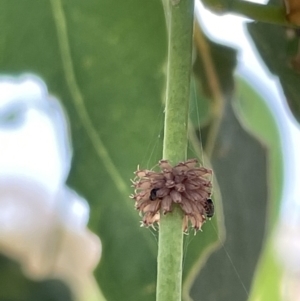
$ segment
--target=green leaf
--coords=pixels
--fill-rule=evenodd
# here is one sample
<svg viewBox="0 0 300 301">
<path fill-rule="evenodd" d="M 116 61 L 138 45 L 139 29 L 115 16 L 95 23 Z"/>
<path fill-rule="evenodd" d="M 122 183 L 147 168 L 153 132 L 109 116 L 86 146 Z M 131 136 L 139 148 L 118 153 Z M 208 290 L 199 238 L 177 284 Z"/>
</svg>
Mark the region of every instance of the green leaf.
<svg viewBox="0 0 300 301">
<path fill-rule="evenodd" d="M 246 300 L 250 287 L 263 242 L 267 201 L 266 166 L 266 158 L 265 151 L 257 140 L 252 137 L 242 128 L 234 114 L 230 100 L 226 101 L 224 114 L 212 159 L 215 174 L 217 178 L 222 196 L 226 239 L 219 249 L 209 257 L 197 278 L 191 291 L 191 295 L 194 300 L 200 300 L 201 296 L 205 296 L 205 300 Z M 216 205 L 216 211 L 221 210 Z"/>
<path fill-rule="evenodd" d="M 140 228 L 139 217 L 129 196 L 132 192 L 130 180 L 138 164 L 142 167 L 152 167 L 161 157 L 161 138 L 157 138 L 162 128 L 163 109 L 162 98 L 164 87 L 164 63 L 166 55 L 166 39 L 164 15 L 160 0 L 143 2 L 137 0 L 120 2 L 112 1 L 40 1 L 26 0 L 16 4 L 9 1 L 1 1 L 1 27 L 5 35 L 5 47 L 1 48 L 1 69 L 10 74 L 18 74 L 26 72 L 36 73 L 44 79 L 50 91 L 62 100 L 70 120 L 74 152 L 74 159 L 68 183 L 89 201 L 91 208 L 90 228 L 100 236 L 103 246 L 101 261 L 95 274 L 102 290 L 108 300 L 153 300 L 155 293 L 156 263 L 156 242 L 149 230 Z"/>
<path fill-rule="evenodd" d="M 103 246 L 101 262 L 95 273 L 101 289 L 108 300 L 153 300 L 155 293 L 156 271 L 157 234 L 139 227 L 140 218 L 134 208 L 133 201 L 128 197 L 131 192 L 129 179 L 133 177 L 133 172 L 138 164 L 143 168 L 152 168 L 162 156 L 163 107 L 162 98 L 164 91 L 164 67 L 166 55 L 166 33 L 164 15 L 160 1 L 141 2 L 136 0 L 119 3 L 108 1 L 62 1 L 38 2 L 31 0 L 25 0 L 17 6 L 8 1 L 2 2 L 2 27 L 7 32 L 6 45 L 1 54 L 1 68 L 12 75 L 27 72 L 35 72 L 44 79 L 50 91 L 62 100 L 69 116 L 73 139 L 74 159 L 68 183 L 89 201 L 91 208 L 90 228 L 100 236 Z M 185 273 L 192 269 L 198 255 L 194 250 L 185 265 Z"/>
<path fill-rule="evenodd" d="M 201 126 L 209 126 L 213 118 L 212 114 L 214 102 L 212 100 L 210 80 L 207 76 L 206 67 L 204 60 L 209 58 L 206 56 L 211 54 L 215 64 L 219 65 L 218 75 L 222 81 L 222 88 L 226 89 L 232 84 L 232 76 L 236 60 L 236 53 L 230 48 L 214 43 L 201 34 L 202 43 L 207 43 L 210 54 L 206 53 L 201 53 L 201 49 L 198 49 L 197 57 L 194 66 L 194 73 L 191 90 L 190 136 L 190 142 L 189 157 L 197 157 L 205 166 L 209 167 L 210 163 L 203 153 L 203 149 L 202 144 L 205 145 L 207 135 L 206 131 L 199 130 Z M 190 290 L 194 286 L 199 284 L 194 283 L 197 276 L 200 270 L 211 253 L 221 246 L 224 238 L 224 218 L 219 185 L 216 178 L 214 178 L 213 191 L 213 200 L 216 211 L 215 215 L 212 220 L 203 225 L 203 232 L 199 233 L 193 237 L 187 237 L 185 242 L 186 250 L 186 255 L 184 259 L 184 300 L 190 300 Z M 191 296 L 197 300 L 203 297 L 192 292 Z M 198 36 L 196 31 L 196 45 L 198 45 L 197 40 Z M 215 174 L 218 179 L 218 174 Z"/>
<path fill-rule="evenodd" d="M 299 85 L 300 75 L 299 47 L 298 49 L 299 41 L 299 37 L 296 29 L 289 29 L 264 23 L 256 22 L 247 24 L 248 30 L 253 40 L 260 55 L 270 71 L 278 77 L 282 86 L 288 104 L 294 116 L 299 123 L 300 119 L 300 104 L 299 97 L 300 89 Z"/>
<path fill-rule="evenodd" d="M 270 229 L 274 228 L 277 221 L 281 205 L 284 179 L 283 174 L 283 159 L 280 135 L 278 125 L 270 109 L 263 98 L 245 81 L 237 77 L 237 89 L 238 97 L 235 103 L 235 108 L 241 122 L 245 127 L 248 130 L 267 147 L 268 161 L 268 181 L 271 186 L 269 199 L 271 203 L 269 207 L 268 217 L 268 221 Z"/>
<path fill-rule="evenodd" d="M 235 55 L 229 49 L 210 43 L 211 53 L 219 84 L 225 98 L 224 103 L 225 107 L 212 158 L 211 158 L 222 196 L 224 216 L 220 211 L 218 218 L 224 219 L 226 235 L 224 244 L 220 241 L 224 239 L 224 234 L 214 226 L 208 223 L 205 228 L 204 235 L 209 234 L 211 239 L 215 239 L 219 245 L 219 250 L 211 255 L 208 259 L 202 255 L 200 265 L 204 266 L 197 278 L 191 290 L 191 297 L 195 300 L 246 300 L 256 273 L 256 269 L 264 243 L 264 237 L 267 209 L 268 192 L 267 163 L 267 156 L 264 145 L 245 130 L 241 125 L 233 109 L 232 104 L 234 85 L 233 71 L 235 59 Z M 209 80 L 206 76 L 204 66 L 200 65 L 198 69 L 202 79 L 204 78 L 202 85 L 205 95 L 211 95 Z M 203 130 L 202 136 L 205 143 L 207 139 L 206 131 Z M 217 202 L 216 213 L 223 209 Z M 265 111 L 258 117 L 263 121 Z"/>
<path fill-rule="evenodd" d="M 265 101 L 248 83 L 237 77 L 238 96 L 235 107 L 242 124 L 266 146 L 268 157 L 268 184 L 269 188 L 268 195 L 268 201 L 266 238 L 256 270 L 255 277 L 253 281 L 251 293 L 249 300 L 256 300 L 259 298 L 263 300 L 269 299 L 281 301 L 281 293 L 280 289 L 283 272 L 282 268 L 276 259 L 275 252 L 273 245 L 272 234 L 277 224 L 281 205 L 284 179 L 283 178 L 283 159 L 280 141 L 278 126 L 272 114 Z"/>
</svg>

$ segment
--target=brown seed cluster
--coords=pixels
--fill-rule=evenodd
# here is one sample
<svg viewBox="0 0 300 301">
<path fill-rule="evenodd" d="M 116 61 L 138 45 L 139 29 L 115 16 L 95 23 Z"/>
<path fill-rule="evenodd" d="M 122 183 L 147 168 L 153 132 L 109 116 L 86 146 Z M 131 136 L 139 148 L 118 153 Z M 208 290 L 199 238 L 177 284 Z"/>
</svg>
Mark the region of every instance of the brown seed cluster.
<svg viewBox="0 0 300 301">
<path fill-rule="evenodd" d="M 157 172 L 150 170 L 141 170 L 139 169 L 135 172 L 136 178 L 132 181 L 135 192 L 130 197 L 135 200 L 135 206 L 143 215 L 143 225 L 148 227 L 159 221 L 161 213 L 166 214 L 172 211 L 172 207 L 173 203 L 179 204 L 184 212 L 183 230 L 187 232 L 189 221 L 195 230 L 199 230 L 207 218 L 211 213 L 208 214 L 209 205 L 208 200 L 212 202 L 210 198 L 212 187 L 211 179 L 213 170 L 202 167 L 197 167 L 198 162 L 195 158 L 180 163 L 173 167 L 169 164 L 168 160 L 163 160 L 159 161 L 159 166 L 161 171 Z"/>
</svg>

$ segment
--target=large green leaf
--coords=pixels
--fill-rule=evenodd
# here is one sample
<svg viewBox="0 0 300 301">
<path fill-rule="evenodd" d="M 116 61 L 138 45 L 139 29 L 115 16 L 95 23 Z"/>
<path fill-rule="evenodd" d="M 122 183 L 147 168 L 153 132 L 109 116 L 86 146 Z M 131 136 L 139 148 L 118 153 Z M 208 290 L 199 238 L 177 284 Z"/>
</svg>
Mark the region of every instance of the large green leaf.
<svg viewBox="0 0 300 301">
<path fill-rule="evenodd" d="M 235 103 L 235 108 L 241 122 L 248 131 L 249 131 L 266 146 L 268 157 L 268 180 L 271 186 L 269 190 L 269 199 L 271 203 L 268 207 L 268 228 L 272 231 L 278 219 L 282 199 L 283 185 L 284 181 L 283 174 L 283 158 L 280 135 L 278 126 L 272 113 L 266 102 L 259 93 L 254 90 L 247 82 L 237 77 L 237 90 L 238 96 Z"/>
<path fill-rule="evenodd" d="M 74 158 L 68 182 L 74 189 L 88 199 L 91 209 L 90 228 L 100 236 L 103 246 L 101 262 L 95 273 L 101 289 L 108 300 L 153 300 L 155 296 L 157 235 L 138 226 L 140 218 L 134 209 L 133 202 L 128 197 L 131 192 L 129 179 L 133 177 L 133 172 L 138 164 L 143 168 L 151 168 L 161 158 L 162 150 L 163 108 L 162 102 L 165 84 L 164 69 L 166 54 L 166 33 L 164 16 L 162 6 L 159 0 L 142 2 L 137 0 L 118 2 L 106 0 L 98 1 L 94 0 L 82 1 L 59 0 L 43 1 L 24 0 L 17 5 L 9 1 L 1 1 L 1 27 L 5 35 L 5 44 L 0 55 L 1 70 L 10 74 L 19 74 L 25 72 L 34 72 L 44 79 L 50 91 L 63 102 L 70 120 L 74 152 Z M 199 232 L 197 239 L 193 240 L 185 261 L 185 277 L 190 274 L 200 254 L 217 237 L 206 234 L 205 240 Z"/>
<path fill-rule="evenodd" d="M 243 105 L 243 110 L 233 110 L 231 100 L 235 95 L 233 72 L 235 57 L 231 50 L 211 42 L 207 40 L 217 75 L 219 89 L 223 92 L 223 98 L 225 102 L 225 107 L 212 159 L 214 170 L 218 180 L 222 196 L 225 223 L 226 239 L 219 250 L 211 255 L 206 262 L 203 262 L 206 258 L 202 256 L 202 262 L 203 268 L 196 280 L 192 289 L 191 294 L 194 300 L 246 300 L 253 281 L 257 282 L 256 277 L 261 278 L 257 271 L 256 266 L 260 269 L 263 261 L 263 275 L 266 276 L 266 265 L 272 272 L 277 271 L 272 257 L 265 253 L 261 256 L 261 251 L 267 243 L 264 239 L 265 235 L 266 218 L 269 213 L 268 218 L 274 220 L 278 212 L 278 197 L 275 202 L 273 198 L 274 193 L 280 195 L 282 188 L 282 176 L 281 161 L 278 162 L 279 140 L 278 131 L 268 110 L 261 99 L 250 93 L 247 85 L 240 84 L 238 99 Z M 211 78 L 207 76 L 203 62 L 199 61 L 197 72 L 201 74 L 203 92 L 213 98 L 210 82 Z M 248 118 L 259 135 L 252 137 L 254 129 L 240 125 L 240 115 L 242 111 Z M 278 151 L 267 155 L 265 145 L 271 141 Z M 272 162 L 278 175 L 269 177 L 270 173 L 267 162 Z M 207 233 L 216 238 L 217 229 L 208 224 L 213 231 Z M 205 131 L 202 137 L 204 144 L 208 138 L 209 131 Z M 268 183 L 274 184 L 273 189 L 270 196 L 267 187 Z M 255 113 L 262 107 L 259 115 L 253 113 L 254 109 L 250 100 L 256 104 Z M 274 283 L 274 277 L 269 277 L 269 284 Z M 265 130 L 259 132 L 262 122 Z M 222 230 L 218 235 L 222 241 Z M 267 204 L 267 200 L 272 200 L 272 204 Z M 222 210 L 218 205 L 215 211 Z M 248 96 L 246 100 L 240 96 Z M 238 111 L 239 120 L 235 116 Z M 223 217 L 220 213 L 217 218 Z M 278 292 L 273 294 L 278 296 Z"/>
<path fill-rule="evenodd" d="M 156 163 L 158 158 L 155 154 L 149 159 L 151 149 L 162 140 L 152 138 L 159 133 L 162 116 L 162 96 L 164 84 L 163 68 L 166 54 L 166 37 L 164 16 L 160 1 L 126 1 L 122 2 L 110 1 L 40 1 L 26 0 L 19 3 L 8 1 L 1 1 L 1 27 L 5 42 L 1 54 L 1 71 L 11 74 L 33 72 L 41 76 L 45 81 L 50 91 L 62 100 L 70 120 L 74 151 L 74 159 L 68 183 L 89 200 L 91 208 L 90 226 L 101 238 L 103 245 L 103 251 L 100 265 L 96 272 L 96 276 L 103 291 L 108 300 L 153 300 L 155 291 L 156 257 L 156 243 L 148 229 L 140 229 L 138 215 L 134 210 L 133 202 L 128 197 L 131 192 L 129 179 L 133 177 L 133 173 L 138 163 L 143 163 L 150 167 Z M 160 150 L 159 145 L 155 149 L 158 154 Z"/>
<path fill-rule="evenodd" d="M 279 133 L 278 128 L 270 111 L 265 102 L 247 83 L 235 78 L 238 93 L 233 103 L 234 111 L 230 102 L 226 103 L 225 109 L 218 139 L 212 159 L 214 170 L 217 175 L 222 195 L 225 224 L 226 240 L 219 250 L 210 256 L 196 280 L 190 294 L 196 300 L 200 299 L 205 300 L 247 300 L 250 293 L 250 300 L 267 299 L 280 300 L 281 296 L 279 291 L 282 271 L 275 257 L 271 234 L 277 220 L 279 211 L 283 186 L 283 167 Z M 229 84 L 222 89 L 230 91 Z M 246 133 L 251 133 L 255 138 Z"/>
<path fill-rule="evenodd" d="M 230 100 L 226 105 L 220 131 L 212 161 L 222 195 L 226 236 L 226 240 L 219 250 L 209 257 L 203 269 L 197 278 L 191 293 L 195 300 L 199 300 L 201 295 L 203 300 L 247 300 L 247 291 L 249 291 L 255 268 L 262 246 L 263 241 L 267 201 L 266 172 L 266 155 L 259 142 L 252 137 L 241 127 L 234 114 Z"/>
<path fill-rule="evenodd" d="M 272 73 L 279 77 L 287 102 L 291 110 L 298 122 L 300 121 L 300 106 L 299 95 L 300 91 L 299 82 L 300 78 L 299 43 L 299 32 L 295 29 L 282 27 L 260 22 L 254 22 L 247 25 L 248 30 L 260 55 L 267 66 Z M 269 2 L 276 4 L 281 5 L 282 1 L 275 0 Z"/>
<path fill-rule="evenodd" d="M 283 160 L 278 126 L 266 102 L 251 86 L 241 79 L 237 79 L 238 93 L 238 98 L 235 104 L 235 107 L 241 122 L 250 132 L 263 142 L 266 147 L 268 155 L 268 183 L 269 187 L 267 219 L 266 239 L 256 270 L 255 277 L 253 280 L 251 294 L 249 299 L 253 301 L 259 299 L 264 300 L 269 299 L 281 301 L 281 281 L 283 274 L 283 270 L 276 257 L 273 240 L 273 232 L 277 224 L 281 205 L 284 179 L 283 178 Z"/>
<path fill-rule="evenodd" d="M 212 96 L 210 92 L 210 86 L 205 69 L 207 65 L 203 62 L 208 56 L 212 55 L 213 59 L 219 64 L 218 75 L 222 80 L 225 76 L 224 89 L 229 88 L 236 61 L 236 53 L 232 49 L 211 42 L 203 35 L 201 35 L 202 43 L 207 43 L 211 53 L 201 54 L 201 50 L 197 49 L 197 57 L 194 66 L 193 83 L 191 91 L 190 120 L 190 138 L 189 157 L 198 157 L 203 164 L 210 168 L 210 163 L 203 151 L 202 142 L 205 146 L 206 136 L 206 131 L 200 131 L 200 127 L 207 126 L 212 122 Z M 195 236 L 186 238 L 186 253 L 184 261 L 184 300 L 190 300 L 190 297 L 195 297 L 196 301 L 204 296 L 189 294 L 194 283 L 196 278 L 207 259 L 213 251 L 220 247 L 224 238 L 224 219 L 220 192 L 216 177 L 219 175 L 215 172 L 213 192 L 213 200 L 216 210 L 215 217 L 202 226 L 203 231 Z M 195 40 L 195 45 L 199 44 L 197 40 L 199 38 L 198 31 L 196 31 Z M 213 278 L 214 271 L 209 272 Z"/>
</svg>

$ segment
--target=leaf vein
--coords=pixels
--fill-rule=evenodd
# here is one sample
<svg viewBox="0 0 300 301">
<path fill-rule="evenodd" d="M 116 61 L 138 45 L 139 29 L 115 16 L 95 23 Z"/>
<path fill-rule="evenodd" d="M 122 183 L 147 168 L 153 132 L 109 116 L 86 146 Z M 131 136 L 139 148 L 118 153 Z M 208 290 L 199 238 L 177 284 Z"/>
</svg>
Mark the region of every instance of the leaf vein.
<svg viewBox="0 0 300 301">
<path fill-rule="evenodd" d="M 71 54 L 70 47 L 68 40 L 68 34 L 66 20 L 61 2 L 61 0 L 51 0 L 51 4 L 55 23 L 57 31 L 57 36 L 61 54 L 63 68 L 65 75 L 66 81 L 80 119 L 94 147 L 97 154 L 102 161 L 104 165 L 120 193 L 127 196 L 129 193 L 128 188 L 115 165 L 97 131 L 93 125 L 86 108 L 84 104 L 83 96 L 80 90 L 76 80 Z"/>
</svg>

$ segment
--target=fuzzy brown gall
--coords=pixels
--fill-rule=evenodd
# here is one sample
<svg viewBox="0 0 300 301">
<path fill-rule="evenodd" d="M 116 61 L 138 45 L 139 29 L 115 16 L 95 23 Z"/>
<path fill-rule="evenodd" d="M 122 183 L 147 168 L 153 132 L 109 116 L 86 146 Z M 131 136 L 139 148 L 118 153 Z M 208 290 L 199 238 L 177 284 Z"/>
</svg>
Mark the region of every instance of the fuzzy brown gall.
<svg viewBox="0 0 300 301">
<path fill-rule="evenodd" d="M 132 182 L 135 189 L 134 194 L 130 196 L 135 202 L 135 207 L 143 216 L 143 225 L 147 227 L 159 222 L 161 213 L 166 214 L 172 211 L 173 205 L 175 203 L 180 205 L 184 213 L 183 230 L 187 231 L 190 220 L 191 225 L 195 230 L 199 230 L 207 218 L 207 200 L 210 199 L 212 188 L 211 177 L 212 179 L 212 170 L 202 167 L 197 166 L 198 162 L 195 158 L 180 163 L 173 167 L 169 164 L 168 160 L 163 160 L 159 161 L 160 171 L 146 170 L 142 170 L 138 169 L 135 173 L 136 177 Z"/>
</svg>

